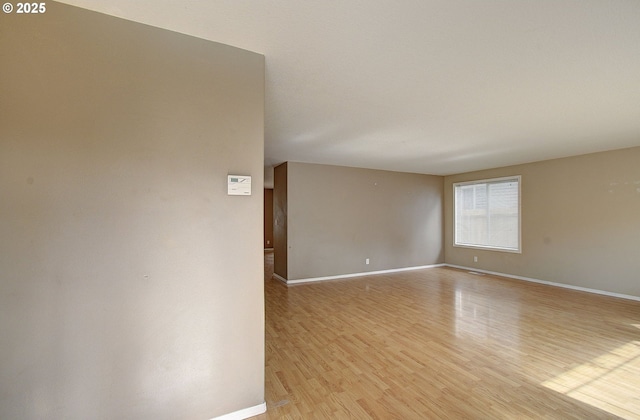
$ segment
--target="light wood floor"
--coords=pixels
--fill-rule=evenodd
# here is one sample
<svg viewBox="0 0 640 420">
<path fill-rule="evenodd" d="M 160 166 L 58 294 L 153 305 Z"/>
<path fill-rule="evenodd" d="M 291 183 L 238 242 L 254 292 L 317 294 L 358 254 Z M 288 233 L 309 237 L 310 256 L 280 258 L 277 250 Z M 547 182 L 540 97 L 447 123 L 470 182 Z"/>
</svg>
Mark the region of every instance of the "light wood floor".
<svg viewBox="0 0 640 420">
<path fill-rule="evenodd" d="M 586 419 L 615 418 L 640 419 L 640 302 L 613 298 L 486 275 L 482 276 L 447 268 L 439 268 L 308 284 L 288 287 L 272 278 L 272 254 L 267 253 L 265 276 L 266 306 L 266 391 L 267 413 L 253 419 L 530 419 Z"/>
</svg>

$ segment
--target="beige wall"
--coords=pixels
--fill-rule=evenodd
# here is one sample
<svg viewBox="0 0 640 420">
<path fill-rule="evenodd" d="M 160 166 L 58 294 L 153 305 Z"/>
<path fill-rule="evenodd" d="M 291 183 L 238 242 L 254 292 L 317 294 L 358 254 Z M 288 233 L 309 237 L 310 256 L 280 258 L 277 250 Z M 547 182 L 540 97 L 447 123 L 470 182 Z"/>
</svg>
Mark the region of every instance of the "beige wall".
<svg viewBox="0 0 640 420">
<path fill-rule="evenodd" d="M 288 162 L 288 190 L 288 280 L 293 280 L 427 265 L 443 262 L 442 177 L 356 168 Z M 276 170 L 276 190 L 278 187 L 278 174 Z M 370 258 L 370 265 L 365 264 L 365 258 Z"/>
<path fill-rule="evenodd" d="M 287 173 L 288 163 L 284 163 L 274 168 L 274 194 L 273 198 L 274 212 L 274 273 L 285 279 L 288 277 L 287 270 L 288 262 L 287 258 L 288 242 L 287 243 L 288 233 L 287 225 L 288 219 L 287 214 L 288 208 L 287 193 L 288 189 L 287 180 Z"/>
<path fill-rule="evenodd" d="M 0 419 L 207 419 L 264 402 L 264 350 L 262 225 L 263 131 L 263 56 L 48 1 L 46 15 L 4 15 L 0 19 L 0 336 Z M 227 173 L 252 174 L 254 189 L 251 197 L 231 197 L 226 194 Z"/>
<path fill-rule="evenodd" d="M 616 293 L 640 296 L 640 190 L 640 148 L 632 148 L 463 174 L 445 177 L 445 259 L 447 263 Z M 522 174 L 522 254 L 477 250 L 453 247 L 453 182 L 506 176 Z M 473 256 L 478 256 L 478 263 L 473 263 Z"/>
</svg>

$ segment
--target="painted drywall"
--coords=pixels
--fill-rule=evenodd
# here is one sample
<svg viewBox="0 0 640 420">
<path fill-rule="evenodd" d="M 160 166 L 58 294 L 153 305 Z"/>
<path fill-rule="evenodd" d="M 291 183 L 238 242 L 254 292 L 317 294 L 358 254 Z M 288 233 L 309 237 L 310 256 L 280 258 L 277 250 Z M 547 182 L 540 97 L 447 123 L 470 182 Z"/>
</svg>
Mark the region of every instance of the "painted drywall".
<svg viewBox="0 0 640 420">
<path fill-rule="evenodd" d="M 265 188 L 264 191 L 264 248 L 273 248 L 273 189 L 269 189 Z"/>
<path fill-rule="evenodd" d="M 435 176 L 336 166 L 288 162 L 287 174 L 288 190 L 288 275 L 287 280 L 295 280 L 429 265 L 443 262 L 443 214 L 442 199 L 443 177 Z M 276 190 L 278 182 L 276 167 Z"/>
<path fill-rule="evenodd" d="M 287 214 L 288 210 L 288 179 L 287 172 L 288 164 L 286 162 L 274 168 L 274 195 L 273 199 L 274 211 L 274 273 L 285 279 L 288 277 L 287 269 L 288 265 L 288 218 Z"/>
<path fill-rule="evenodd" d="M 253 53 L 49 1 L 44 15 L 0 15 L 0 337 L 0 419 L 207 419 L 261 404 L 264 400 L 264 329 L 262 232 L 263 210 L 263 127 L 264 57 Z M 253 196 L 227 196 L 228 173 L 253 176 Z"/>
<path fill-rule="evenodd" d="M 640 147 L 481 171 L 445 177 L 445 259 L 446 263 L 615 293 L 640 296 L 640 260 L 638 256 L 640 245 Z M 522 254 L 453 247 L 453 183 L 521 174 Z M 473 263 L 473 256 L 478 256 L 478 263 Z"/>
</svg>

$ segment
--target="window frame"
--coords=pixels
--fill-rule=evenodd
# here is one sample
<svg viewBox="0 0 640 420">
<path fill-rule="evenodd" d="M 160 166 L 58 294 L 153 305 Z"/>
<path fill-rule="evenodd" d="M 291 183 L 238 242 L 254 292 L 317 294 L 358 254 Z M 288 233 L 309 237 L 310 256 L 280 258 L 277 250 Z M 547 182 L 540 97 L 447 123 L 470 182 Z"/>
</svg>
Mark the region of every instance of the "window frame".
<svg viewBox="0 0 640 420">
<path fill-rule="evenodd" d="M 503 252 L 522 254 L 522 175 L 509 176 L 476 180 L 458 182 L 454 182 L 452 187 L 453 191 L 453 247 Z M 507 182 L 508 181 L 517 181 L 518 185 L 518 240 L 517 249 L 512 248 L 500 247 L 489 245 L 484 245 L 457 243 L 457 207 L 456 198 L 457 200 L 456 189 L 459 186 Z"/>
</svg>

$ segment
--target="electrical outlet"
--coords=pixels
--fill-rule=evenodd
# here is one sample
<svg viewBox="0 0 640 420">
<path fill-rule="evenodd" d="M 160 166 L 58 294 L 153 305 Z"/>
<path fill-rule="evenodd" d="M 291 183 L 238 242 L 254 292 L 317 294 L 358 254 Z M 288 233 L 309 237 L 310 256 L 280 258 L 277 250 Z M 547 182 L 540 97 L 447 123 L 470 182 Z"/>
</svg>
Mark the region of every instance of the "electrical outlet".
<svg viewBox="0 0 640 420">
<path fill-rule="evenodd" d="M 478 262 L 478 257 L 476 256 L 473 257 L 474 262 Z"/>
<path fill-rule="evenodd" d="M 369 258 L 366 258 L 365 260 L 365 264 L 367 264 L 367 266 L 370 262 Z"/>
</svg>

